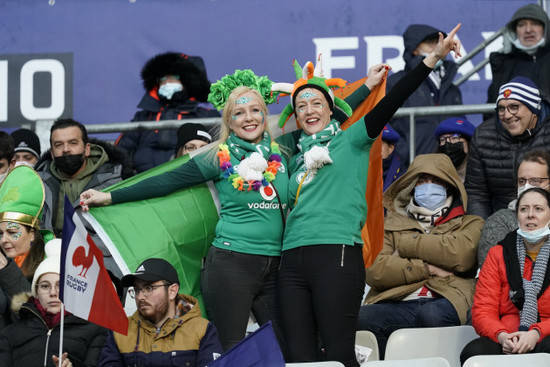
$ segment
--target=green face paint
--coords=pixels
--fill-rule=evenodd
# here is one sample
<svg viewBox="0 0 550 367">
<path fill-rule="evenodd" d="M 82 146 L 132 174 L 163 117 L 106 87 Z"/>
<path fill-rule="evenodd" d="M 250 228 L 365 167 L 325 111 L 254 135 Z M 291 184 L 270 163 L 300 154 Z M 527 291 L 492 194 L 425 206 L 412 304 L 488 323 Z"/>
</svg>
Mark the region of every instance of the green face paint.
<svg viewBox="0 0 550 367">
<path fill-rule="evenodd" d="M 307 91 L 309 92 L 305 92 L 301 94 L 300 94 L 299 98 L 309 100 L 312 98 L 317 97 L 317 95 L 315 93 L 311 92 Z"/>
<path fill-rule="evenodd" d="M 237 100 L 236 99 L 235 104 L 239 104 L 243 105 L 246 104 L 254 99 L 253 97 L 243 97 L 245 96 L 241 97 Z"/>
</svg>

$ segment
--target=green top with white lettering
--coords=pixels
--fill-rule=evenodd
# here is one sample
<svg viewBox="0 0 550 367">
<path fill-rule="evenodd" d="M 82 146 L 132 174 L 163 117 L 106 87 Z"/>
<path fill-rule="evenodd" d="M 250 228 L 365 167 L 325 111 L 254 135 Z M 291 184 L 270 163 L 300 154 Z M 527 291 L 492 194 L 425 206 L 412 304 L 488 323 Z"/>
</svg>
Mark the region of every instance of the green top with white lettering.
<svg viewBox="0 0 550 367">
<path fill-rule="evenodd" d="M 219 220 L 216 227 L 213 245 L 217 247 L 243 253 L 271 256 L 280 256 L 283 233 L 283 223 L 275 188 L 279 195 L 285 215 L 287 210 L 287 200 L 288 174 L 286 161 L 284 157 L 275 179 L 268 186 L 264 186 L 258 191 L 240 191 L 234 188 L 231 182 L 224 178 L 217 158 L 212 152 L 207 151 L 192 158 L 184 164 L 171 171 L 144 180 L 134 185 L 111 192 L 113 204 L 135 200 L 139 200 L 166 195 L 174 191 L 212 180 L 217 188 L 221 207 Z M 236 171 L 240 160 L 231 155 L 231 162 Z"/>
<path fill-rule="evenodd" d="M 291 175 L 289 183 L 289 200 L 292 210 L 288 216 L 283 243 L 283 251 L 302 246 L 324 244 L 338 244 L 353 245 L 357 243 L 362 243 L 361 230 L 366 220 L 367 206 L 365 197 L 367 176 L 369 163 L 369 153 L 374 140 L 368 137 L 364 121 L 361 119 L 346 130 L 339 133 L 327 144 L 333 163 L 320 168 L 312 179 L 310 174 L 303 182 L 296 205 L 294 204 L 298 187 L 306 171 L 302 152 L 294 155 L 289 164 Z"/>
</svg>

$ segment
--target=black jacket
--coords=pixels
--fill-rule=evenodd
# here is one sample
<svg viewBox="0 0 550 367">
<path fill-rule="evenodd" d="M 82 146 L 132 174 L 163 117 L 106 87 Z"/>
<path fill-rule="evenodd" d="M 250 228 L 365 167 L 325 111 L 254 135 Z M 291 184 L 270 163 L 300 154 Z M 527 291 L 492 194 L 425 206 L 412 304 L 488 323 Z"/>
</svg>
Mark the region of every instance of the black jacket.
<svg viewBox="0 0 550 367">
<path fill-rule="evenodd" d="M 550 150 L 550 118 L 548 105 L 543 102 L 543 110 L 535 128 L 519 136 L 512 136 L 502 125 L 496 117 L 485 121 L 478 126 L 470 143 L 465 184 L 469 201 L 468 213 L 480 216 L 486 220 L 493 212 L 508 207 L 508 203 L 517 197 L 517 168 L 526 153 L 536 148 Z"/>
<path fill-rule="evenodd" d="M 438 94 L 433 90 L 428 77 L 405 102 L 402 107 L 412 107 L 446 105 L 457 105 L 462 104 L 462 96 L 459 88 L 452 84 L 458 68 L 452 60 L 446 60 L 442 63 L 446 74 L 442 79 Z M 387 92 L 407 73 L 414 68 L 417 64 L 423 60 L 423 56 L 414 56 L 412 53 L 420 41 L 435 32 L 433 27 L 417 25 L 413 28 L 410 27 L 404 34 L 405 51 L 403 55 L 406 64 L 405 69 L 390 76 L 387 82 Z M 415 143 L 415 155 L 435 152 L 437 145 L 433 133 L 438 124 L 450 116 L 420 116 L 416 118 Z M 399 133 L 401 138 L 396 147 L 397 152 L 405 164 L 409 164 L 409 118 L 392 119 L 390 125 Z"/>
<path fill-rule="evenodd" d="M 135 171 L 138 173 L 145 171 L 168 161 L 175 153 L 177 141 L 177 134 L 175 129 L 165 130 L 139 130 L 127 132 L 120 135 L 115 144 L 129 154 L 132 158 Z M 199 103 L 192 99 L 187 98 L 186 94 L 178 95 L 186 91 L 175 93 L 171 101 L 164 98 L 159 98 L 155 90 L 145 94 L 138 106 L 141 110 L 136 113 L 132 121 L 145 121 L 178 120 L 193 118 L 212 117 L 216 117 L 220 114 L 216 111 L 200 107 Z"/>
<path fill-rule="evenodd" d="M 49 329 L 33 303 L 27 302 L 22 305 L 19 311 L 20 321 L 9 326 L 0 332 L 0 366 L 6 367 L 13 366 L 23 366 L 28 367 L 37 366 L 44 366 L 44 358 L 46 358 L 47 366 L 54 366 L 51 355 L 59 355 L 59 343 L 60 329 L 59 325 Z M 63 345 L 63 351 L 68 353 L 68 357 L 74 366 L 96 366 L 107 335 L 107 330 L 99 326 L 69 314 L 65 318 Z"/>
</svg>

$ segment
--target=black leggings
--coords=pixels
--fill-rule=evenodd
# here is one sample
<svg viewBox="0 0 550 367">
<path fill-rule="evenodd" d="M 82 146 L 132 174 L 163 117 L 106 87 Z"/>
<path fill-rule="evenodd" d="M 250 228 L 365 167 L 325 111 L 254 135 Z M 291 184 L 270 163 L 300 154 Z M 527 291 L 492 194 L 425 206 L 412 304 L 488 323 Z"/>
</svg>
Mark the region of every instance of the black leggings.
<svg viewBox="0 0 550 367">
<path fill-rule="evenodd" d="M 278 299 L 280 305 L 283 332 L 288 350 L 287 362 L 310 362 L 324 359 L 338 361 L 349 367 L 359 366 L 354 351 L 357 318 L 365 286 L 365 270 L 360 245 L 349 246 L 341 245 L 319 245 L 305 246 L 286 251 L 282 253 L 278 282 Z"/>
<path fill-rule="evenodd" d="M 464 348 L 461 353 L 460 357 L 461 365 L 463 365 L 468 358 L 478 355 L 495 355 L 504 354 L 502 350 L 502 345 L 498 343 L 487 337 L 480 337 L 469 342 Z M 541 342 L 537 344 L 533 350 L 529 353 L 550 353 L 550 336 L 544 338 Z"/>
</svg>

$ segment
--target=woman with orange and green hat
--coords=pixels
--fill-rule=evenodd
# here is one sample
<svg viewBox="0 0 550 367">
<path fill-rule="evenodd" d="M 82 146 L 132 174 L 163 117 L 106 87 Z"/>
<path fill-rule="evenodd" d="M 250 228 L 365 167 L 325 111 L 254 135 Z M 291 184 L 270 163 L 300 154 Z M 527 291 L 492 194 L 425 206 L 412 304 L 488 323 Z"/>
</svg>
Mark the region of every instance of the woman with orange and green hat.
<svg viewBox="0 0 550 367">
<path fill-rule="evenodd" d="M 289 351 L 288 362 L 305 362 L 323 359 L 338 361 L 349 367 L 359 366 L 354 351 L 356 323 L 365 284 L 365 267 L 363 263 L 361 229 L 366 220 L 367 208 L 365 198 L 370 148 L 386 123 L 399 107 L 430 73 L 438 60 L 443 59 L 452 49 L 460 56 L 460 42 L 453 37 L 460 26 L 456 26 L 445 39 L 440 33 L 438 45 L 419 66 L 407 74 L 367 115 L 343 132 L 335 116 L 339 109 L 350 115 L 351 108 L 335 97 L 330 89 L 336 80 L 324 79 L 310 63 L 303 71 L 295 68 L 298 81 L 293 84 L 275 84 L 272 90 L 291 94 L 291 104 L 281 114 L 280 125 L 293 113 L 302 130 L 297 147 L 299 151 L 289 161 L 290 174 L 288 199 L 291 210 L 287 217 L 278 278 L 278 299 L 280 303 L 283 332 Z M 373 70 L 373 77 L 382 77 L 386 71 L 381 64 Z"/>
</svg>

